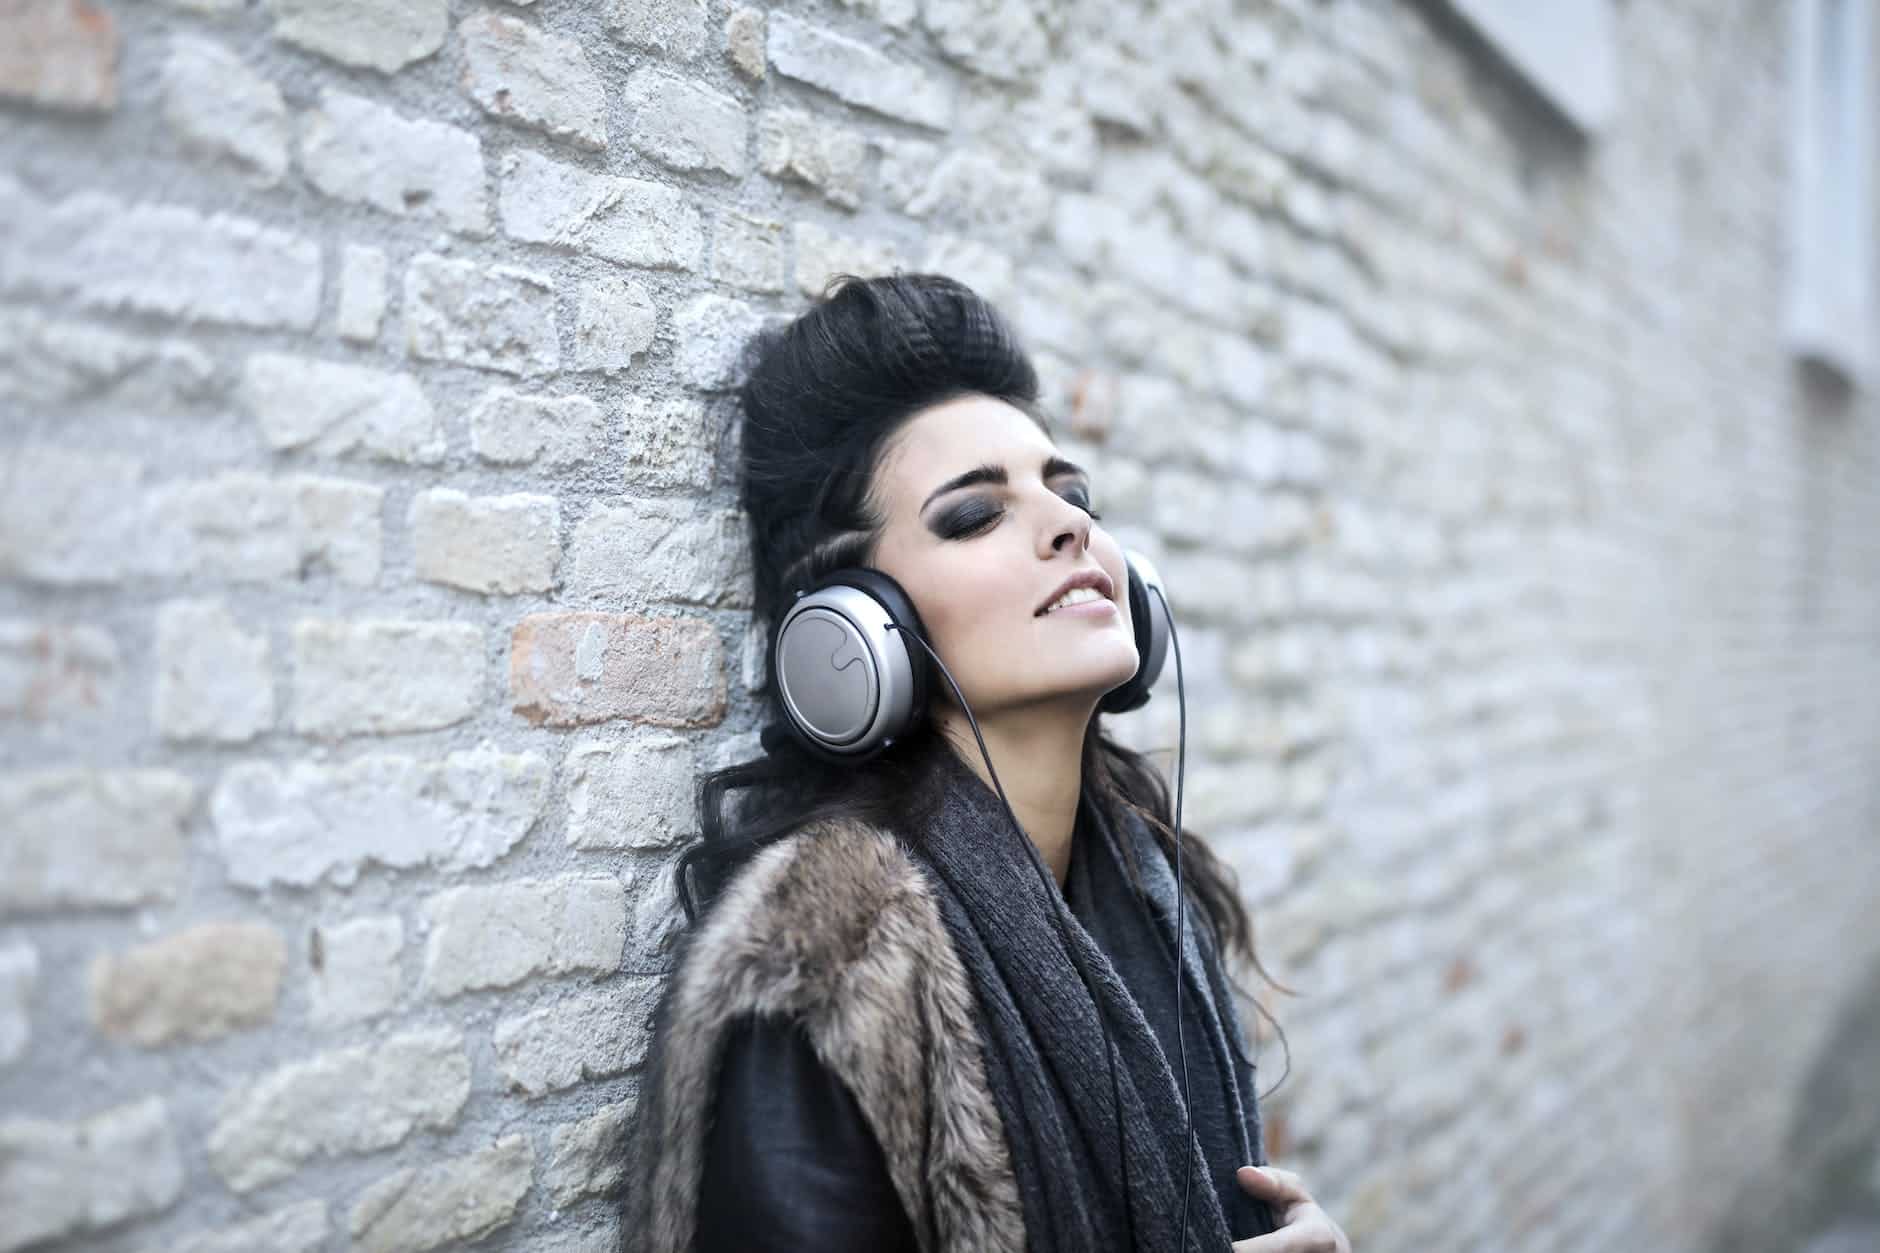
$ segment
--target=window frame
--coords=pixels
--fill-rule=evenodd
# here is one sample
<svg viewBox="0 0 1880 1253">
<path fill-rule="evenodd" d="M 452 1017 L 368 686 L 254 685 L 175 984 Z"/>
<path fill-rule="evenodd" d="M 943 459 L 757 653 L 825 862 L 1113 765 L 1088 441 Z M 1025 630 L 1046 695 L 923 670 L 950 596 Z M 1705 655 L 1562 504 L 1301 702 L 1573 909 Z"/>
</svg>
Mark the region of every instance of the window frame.
<svg viewBox="0 0 1880 1253">
<path fill-rule="evenodd" d="M 1549 108 L 1587 140 L 1615 122 L 1619 111 L 1617 23 L 1612 0 L 1445 0 L 1448 6 Z"/>
<path fill-rule="evenodd" d="M 1876 226 L 1874 36 L 1872 0 L 1793 0 L 1790 35 L 1790 250 L 1784 328 L 1790 350 L 1800 358 L 1837 372 L 1851 385 L 1872 384 L 1876 360 L 1875 230 Z M 1831 39 L 1829 26 L 1837 20 L 1841 30 Z"/>
</svg>

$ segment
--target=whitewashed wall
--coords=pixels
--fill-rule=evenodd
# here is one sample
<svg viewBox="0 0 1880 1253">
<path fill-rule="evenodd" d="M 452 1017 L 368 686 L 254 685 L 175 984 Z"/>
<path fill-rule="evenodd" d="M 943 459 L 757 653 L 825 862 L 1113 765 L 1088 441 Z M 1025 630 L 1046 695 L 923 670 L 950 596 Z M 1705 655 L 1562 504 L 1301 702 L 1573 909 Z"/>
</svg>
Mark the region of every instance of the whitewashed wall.
<svg viewBox="0 0 1880 1253">
<path fill-rule="evenodd" d="M 1302 1173 L 1362 1252 L 1780 1248 L 1762 1228 L 1816 1200 L 1826 1170 L 1796 1168 L 1796 1140 L 1849 1159 L 1871 1151 L 1880 1121 L 1857 1099 L 1837 1141 L 1811 1135 L 1821 1074 L 1875 1046 L 1847 1017 L 1879 999 L 1880 405 L 1796 368 L 1783 349 L 1788 104 L 1781 5 L 1618 4 L 1615 118 L 1587 143 L 1436 8 L 1369 0 L 1045 4 L 1045 0 L 806 0 L 761 10 L 714 1 L 16 0 L 0 12 L 0 1250 L 632 1249 L 602 1200 L 678 914 L 668 888 L 696 770 L 750 751 L 757 677 L 729 427 L 734 348 L 764 319 L 791 316 L 835 269 L 942 268 L 1006 304 L 1040 355 L 1074 455 L 1093 461 L 1105 519 L 1158 559 L 1181 617 L 1191 716 L 1185 817 L 1241 868 L 1267 967 L 1303 995 L 1263 997 L 1290 1034 L 1292 1072 L 1266 1102 L 1271 1155 Z M 1172 683 L 1123 734 L 1166 762 L 1177 716 Z M 1283 1069 L 1266 1038 L 1262 1089 Z"/>
</svg>

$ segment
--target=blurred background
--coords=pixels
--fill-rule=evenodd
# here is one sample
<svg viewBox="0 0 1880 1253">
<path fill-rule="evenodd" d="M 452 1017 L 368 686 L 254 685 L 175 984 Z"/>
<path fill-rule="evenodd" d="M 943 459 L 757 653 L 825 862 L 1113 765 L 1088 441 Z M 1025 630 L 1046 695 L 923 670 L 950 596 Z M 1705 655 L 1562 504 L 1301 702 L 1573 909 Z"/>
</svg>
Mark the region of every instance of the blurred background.
<svg viewBox="0 0 1880 1253">
<path fill-rule="evenodd" d="M 762 660 L 735 484 L 737 349 L 756 326 L 795 315 L 835 271 L 943 270 L 1000 302 L 1036 352 L 1069 455 L 1092 468 L 1105 523 L 1158 562 L 1179 618 L 1189 706 L 1184 819 L 1239 869 L 1265 967 L 1299 994 L 1252 985 L 1287 1033 L 1258 1040 L 1269 1156 L 1300 1173 L 1360 1253 L 1880 1249 L 1880 490 L 1875 160 L 1880 34 L 1869 0 L 781 0 L 0 0 L 0 1250 L 632 1250 L 601 1199 L 681 914 L 670 891 L 698 770 L 752 754 Z M 1152 703 L 1112 728 L 1172 771 L 1178 712 L 1170 672 Z"/>
</svg>

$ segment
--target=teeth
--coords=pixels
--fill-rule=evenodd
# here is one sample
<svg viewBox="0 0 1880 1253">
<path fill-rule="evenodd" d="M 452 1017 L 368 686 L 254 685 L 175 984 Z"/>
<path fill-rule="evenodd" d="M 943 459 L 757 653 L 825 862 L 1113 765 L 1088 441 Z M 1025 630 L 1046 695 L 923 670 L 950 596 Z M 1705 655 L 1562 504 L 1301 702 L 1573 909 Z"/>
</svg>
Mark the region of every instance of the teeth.
<svg viewBox="0 0 1880 1253">
<path fill-rule="evenodd" d="M 1043 611 L 1047 613 L 1059 608 L 1089 601 L 1105 599 L 1098 590 L 1088 587 L 1082 587 L 1071 590 Z"/>
</svg>

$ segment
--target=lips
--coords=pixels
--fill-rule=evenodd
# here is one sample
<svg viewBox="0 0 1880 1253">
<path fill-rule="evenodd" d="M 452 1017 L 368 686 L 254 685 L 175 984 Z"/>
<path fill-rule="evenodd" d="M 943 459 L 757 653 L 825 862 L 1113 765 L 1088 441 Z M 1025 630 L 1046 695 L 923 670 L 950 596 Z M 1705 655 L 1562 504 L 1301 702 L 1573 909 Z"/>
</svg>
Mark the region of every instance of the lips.
<svg viewBox="0 0 1880 1253">
<path fill-rule="evenodd" d="M 1034 616 L 1042 616 L 1065 594 L 1077 588 L 1086 587 L 1094 589 L 1106 600 L 1113 600 L 1113 585 L 1108 575 L 1100 570 L 1083 570 L 1074 573 L 1064 580 L 1042 603 L 1034 612 Z"/>
<path fill-rule="evenodd" d="M 1047 618 L 1078 620 L 1114 620 L 1119 612 L 1116 602 L 1097 595 L 1093 592 L 1088 598 L 1077 599 L 1075 593 L 1069 602 L 1038 615 L 1040 619 Z"/>
</svg>

